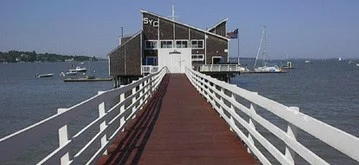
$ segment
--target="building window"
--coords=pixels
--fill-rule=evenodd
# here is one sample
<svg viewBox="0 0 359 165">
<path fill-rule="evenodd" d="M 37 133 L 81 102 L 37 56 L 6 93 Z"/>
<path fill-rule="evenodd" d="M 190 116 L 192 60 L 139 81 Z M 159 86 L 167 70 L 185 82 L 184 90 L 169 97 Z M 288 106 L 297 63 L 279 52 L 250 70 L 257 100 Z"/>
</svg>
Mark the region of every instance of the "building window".
<svg viewBox="0 0 359 165">
<path fill-rule="evenodd" d="M 176 43 L 176 48 L 187 48 L 188 46 L 188 41 L 186 40 L 177 40 Z"/>
<path fill-rule="evenodd" d="M 153 41 L 149 40 L 150 41 L 145 41 L 145 49 L 157 49 L 157 41 Z"/>
<path fill-rule="evenodd" d="M 161 48 L 172 48 L 172 41 L 161 41 Z"/>
<path fill-rule="evenodd" d="M 204 61 L 204 55 L 202 54 L 192 54 L 192 61 Z"/>
<path fill-rule="evenodd" d="M 148 57 L 144 57 L 142 63 L 144 65 L 153 65 L 157 66 L 158 64 L 158 58 L 155 56 L 146 56 Z"/>
<path fill-rule="evenodd" d="M 203 45 L 204 41 L 202 40 L 191 40 L 191 47 L 194 49 L 203 49 L 204 47 L 204 43 Z"/>
</svg>

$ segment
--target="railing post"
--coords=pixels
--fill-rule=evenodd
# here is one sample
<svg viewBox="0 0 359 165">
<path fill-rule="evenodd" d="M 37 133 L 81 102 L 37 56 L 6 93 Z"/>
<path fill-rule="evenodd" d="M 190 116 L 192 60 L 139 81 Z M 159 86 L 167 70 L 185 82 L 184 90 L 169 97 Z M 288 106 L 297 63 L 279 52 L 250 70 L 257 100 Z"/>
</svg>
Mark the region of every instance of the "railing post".
<svg viewBox="0 0 359 165">
<path fill-rule="evenodd" d="M 147 100 L 149 96 L 148 91 L 149 88 L 147 84 L 148 84 L 148 80 L 147 78 L 144 82 L 144 87 L 145 85 L 144 92 L 144 99 L 145 105 L 148 101 Z"/>
<path fill-rule="evenodd" d="M 136 114 L 135 114 L 137 107 L 135 104 L 136 104 L 136 99 L 137 101 L 136 96 L 135 96 L 132 98 L 131 105 L 133 105 L 132 112 L 133 113 L 134 113 L 133 117 L 132 118 L 133 120 L 136 116 Z M 137 86 L 135 86 L 132 90 L 132 95 L 137 95 L 136 94 L 137 90 L 136 91 Z"/>
<path fill-rule="evenodd" d="M 100 118 L 106 115 L 105 102 L 103 102 L 98 105 L 99 114 L 99 118 Z M 105 135 L 101 138 L 101 147 L 104 147 L 107 143 L 107 134 L 103 134 Z M 106 120 L 104 121 L 100 124 L 100 132 L 104 131 L 107 125 Z M 105 93 L 102 91 L 98 91 L 98 95 L 99 94 Z M 105 150 L 105 153 L 104 151 L 103 155 L 107 155 L 107 150 Z"/>
<path fill-rule="evenodd" d="M 231 114 L 229 119 L 230 121 L 230 131 L 234 132 L 232 131 L 234 131 L 232 127 L 231 126 L 231 125 L 235 126 L 235 123 L 232 115 Z M 235 109 L 233 105 L 232 103 L 230 106 L 230 109 L 234 114 L 235 112 L 236 114 Z M 231 91 L 231 99 L 234 101 L 236 101 L 233 93 Z"/>
<path fill-rule="evenodd" d="M 255 130 L 256 128 L 255 129 L 255 124 L 250 115 L 249 118 L 249 126 L 253 129 Z M 256 114 L 256 110 L 254 109 L 256 109 L 256 105 L 255 105 L 251 103 L 250 106 L 250 112 L 251 110 L 253 114 Z M 251 134 L 249 133 L 248 132 L 248 137 L 249 143 L 253 144 L 254 146 L 254 141 Z M 250 153 L 251 153 L 250 149 L 248 148 L 247 147 L 247 152 Z M 253 94 L 258 94 L 257 92 L 253 92 Z"/>
<path fill-rule="evenodd" d="M 144 92 L 145 90 L 143 88 L 145 81 L 143 82 L 139 85 L 139 90 L 141 91 L 139 95 L 140 101 L 139 105 L 142 107 L 139 107 L 140 111 L 143 107 L 143 105 L 142 105 L 144 101 L 144 97 L 142 96 L 144 96 Z"/>
<path fill-rule="evenodd" d="M 225 93 L 222 87 L 220 87 L 220 91 L 221 95 L 219 95 L 220 97 L 220 101 L 223 103 L 221 104 L 225 104 L 224 100 L 223 99 L 222 95 L 225 95 Z M 224 111 L 222 106 L 220 106 L 220 112 L 221 112 L 219 116 L 222 117 L 221 114 L 224 114 Z M 216 87 L 216 85 L 212 85 L 216 88 L 214 89 L 218 89 Z M 214 94 L 214 97 L 216 97 L 216 94 Z"/>
<path fill-rule="evenodd" d="M 58 130 L 59 142 L 59 147 L 61 147 L 65 145 L 69 142 L 68 136 L 68 132 L 67 125 L 65 125 Z M 61 165 L 68 164 L 70 161 L 69 152 L 66 152 L 60 159 L 60 163 Z M 57 109 L 58 113 L 63 113 L 69 109 L 62 108 Z"/>
<path fill-rule="evenodd" d="M 287 130 L 287 135 L 291 138 L 295 140 L 296 140 L 297 133 L 298 129 L 297 127 L 290 123 L 288 123 Z M 285 155 L 287 159 L 293 163 L 294 163 L 295 155 L 296 153 L 288 146 L 286 146 L 285 151 Z M 288 107 L 294 111 L 294 113 L 298 113 L 299 112 L 299 108 L 297 107 Z"/>
<path fill-rule="evenodd" d="M 123 115 L 120 119 L 120 127 L 122 127 L 125 123 L 125 118 Z M 120 102 L 124 102 L 125 100 L 125 94 L 127 92 L 125 92 L 121 94 L 120 95 Z M 123 114 L 125 111 L 125 104 L 123 104 L 120 108 L 120 114 Z M 122 132 L 124 131 L 124 127 L 121 131 Z M 121 87 L 125 86 L 123 85 L 119 86 Z"/>
</svg>

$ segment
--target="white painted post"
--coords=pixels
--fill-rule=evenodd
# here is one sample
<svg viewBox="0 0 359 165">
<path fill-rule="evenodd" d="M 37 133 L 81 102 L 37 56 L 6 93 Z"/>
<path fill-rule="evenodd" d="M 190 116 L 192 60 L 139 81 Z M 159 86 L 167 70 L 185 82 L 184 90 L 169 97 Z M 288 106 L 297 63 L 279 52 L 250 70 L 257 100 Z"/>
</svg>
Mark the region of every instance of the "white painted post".
<svg viewBox="0 0 359 165">
<path fill-rule="evenodd" d="M 99 113 L 99 118 L 100 118 L 106 115 L 105 102 L 103 102 L 98 105 Z M 103 134 L 105 135 L 101 138 L 101 147 L 104 147 L 107 143 L 107 134 Z M 106 121 L 103 121 L 100 125 L 100 131 L 101 133 L 104 129 L 105 131 L 106 125 L 107 127 Z M 99 94 L 105 93 L 102 91 L 98 91 L 98 95 Z M 103 155 L 107 155 L 107 150 L 105 150 L 105 153 L 104 151 Z"/>
<path fill-rule="evenodd" d="M 150 95 L 151 97 L 154 90 L 153 88 L 154 84 L 153 80 L 154 78 L 152 75 L 149 79 L 150 83 L 149 81 L 150 85 Z"/>
<path fill-rule="evenodd" d="M 298 129 L 297 127 L 290 123 L 288 123 L 287 130 L 287 134 L 289 137 L 294 139 L 295 141 L 296 139 Z M 288 146 L 286 146 L 285 151 L 285 155 L 288 160 L 294 164 L 295 155 L 296 153 Z M 298 113 L 299 111 L 299 107 L 289 107 L 294 113 Z"/>
<path fill-rule="evenodd" d="M 222 93 L 218 96 L 220 96 L 220 101 L 223 103 L 221 104 L 225 104 L 224 100 L 223 99 L 222 95 L 225 95 L 224 91 L 222 87 L 221 86 L 219 92 Z M 222 114 L 224 114 L 224 111 L 222 106 L 220 106 L 221 115 Z M 214 88 L 217 89 L 216 86 L 217 85 L 213 85 Z M 214 96 L 215 97 L 217 97 L 215 93 Z M 222 118 L 222 117 L 220 114 L 219 116 Z"/>
<path fill-rule="evenodd" d="M 148 101 L 149 94 L 147 93 L 149 88 L 147 85 L 148 83 L 148 79 L 144 81 L 144 85 L 145 87 L 144 91 L 145 97 L 144 96 L 145 105 Z"/>
<path fill-rule="evenodd" d="M 59 147 L 61 147 L 65 145 L 69 142 L 68 136 L 68 132 L 67 125 L 65 125 L 58 130 L 59 142 Z M 70 161 L 69 152 L 66 152 L 60 159 L 60 163 L 61 165 L 68 164 Z M 62 113 L 63 113 L 69 109 L 62 108 L 60 108 L 57 110 L 59 114 Z"/>
<path fill-rule="evenodd" d="M 232 127 L 231 126 L 231 125 L 235 126 L 235 123 L 232 115 L 231 114 L 229 121 L 230 119 L 230 131 L 234 132 L 232 131 L 234 131 Z M 234 106 L 233 105 L 232 103 L 230 106 L 230 110 L 234 113 L 236 113 L 235 110 Z M 231 99 L 234 101 L 236 101 L 233 93 L 231 91 Z"/>
<path fill-rule="evenodd" d="M 251 128 L 256 129 L 255 126 L 255 124 L 250 116 L 249 117 L 249 124 Z M 251 134 L 249 132 L 248 135 L 248 139 L 250 143 L 254 145 L 254 141 Z M 251 111 L 255 114 L 256 114 L 256 110 L 255 109 L 256 105 L 252 104 L 250 106 L 250 111 Z M 251 152 L 249 148 L 247 148 L 247 152 L 250 153 L 251 153 Z"/>
<path fill-rule="evenodd" d="M 124 102 L 125 100 L 125 94 L 127 92 L 125 92 L 121 94 L 120 95 L 120 102 Z M 125 117 L 124 116 L 120 118 L 120 127 L 122 127 L 125 123 Z M 123 104 L 120 108 L 120 114 L 123 114 L 125 111 L 125 104 Z M 125 130 L 123 129 L 120 131 L 122 132 Z M 119 86 L 121 87 L 125 86 L 123 85 Z"/>
<path fill-rule="evenodd" d="M 132 112 L 132 113 L 136 113 L 137 107 L 135 104 L 136 104 L 136 99 L 137 101 L 136 97 L 137 96 L 133 97 L 131 103 L 132 101 L 131 105 L 133 105 Z M 136 85 L 132 90 L 132 95 L 136 95 L 137 90 L 136 89 Z M 132 118 L 133 119 L 137 116 L 134 114 Z"/>
<path fill-rule="evenodd" d="M 144 101 L 143 94 L 144 96 L 144 91 L 143 87 L 145 82 L 143 82 L 139 85 L 139 89 L 141 92 L 139 94 L 140 101 L 139 105 L 142 107 L 139 107 L 140 111 L 143 107 L 143 105 L 142 105 Z"/>
</svg>

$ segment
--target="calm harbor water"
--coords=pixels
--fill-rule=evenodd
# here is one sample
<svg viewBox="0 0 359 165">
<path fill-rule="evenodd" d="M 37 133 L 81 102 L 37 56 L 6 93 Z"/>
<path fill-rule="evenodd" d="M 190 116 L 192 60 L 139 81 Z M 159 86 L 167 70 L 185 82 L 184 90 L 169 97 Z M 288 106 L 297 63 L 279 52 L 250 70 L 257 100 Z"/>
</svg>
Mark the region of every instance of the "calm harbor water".
<svg viewBox="0 0 359 165">
<path fill-rule="evenodd" d="M 73 63 L 63 62 L 57 63 L 18 63 L 0 64 L 0 119 L 0 137 L 4 136 L 57 113 L 57 108 L 66 108 L 76 104 L 98 93 L 96 91 L 111 89 L 112 87 L 112 82 L 89 82 L 75 83 L 63 82 L 63 77 L 59 76 L 61 72 L 66 72 Z M 82 66 L 86 67 L 91 70 L 91 73 L 97 77 L 108 77 L 108 63 L 104 61 L 100 62 L 84 63 Z M 35 75 L 40 73 L 54 73 L 54 76 L 49 78 L 35 78 Z"/>
<path fill-rule="evenodd" d="M 300 111 L 356 136 L 359 137 L 359 82 L 359 68 L 352 64 L 348 64 L 348 61 L 328 60 L 312 60 L 311 64 L 304 63 L 304 60 L 292 60 L 293 66 L 298 68 L 284 74 L 244 74 L 234 77 L 231 82 L 243 88 L 253 91 L 255 91 L 264 96 L 286 105 L 300 107 Z M 71 63 L 63 62 L 58 63 L 30 63 L 0 64 L 0 131 L 0 137 L 2 137 L 52 115 L 56 113 L 58 108 L 67 108 L 98 93 L 96 91 L 111 89 L 113 82 L 65 83 L 59 73 L 67 70 L 71 65 Z M 338 157 L 336 153 L 319 145 L 309 137 L 305 136 L 299 136 L 299 139 L 325 157 L 330 158 L 330 162 L 334 164 L 342 164 L 342 156 Z M 84 66 L 91 67 L 91 72 L 98 77 L 108 77 L 108 62 L 91 62 L 91 64 L 85 62 Z M 41 79 L 33 77 L 39 73 L 55 73 L 54 77 Z M 252 66 L 253 61 L 242 61 L 242 63 Z M 351 160 L 343 163 L 346 164 L 355 164 Z M 273 61 L 278 63 L 281 61 Z"/>
<path fill-rule="evenodd" d="M 261 95 L 288 106 L 296 106 L 300 108 L 300 111 L 324 122 L 358 137 L 359 137 L 359 83 L 359 68 L 354 63 L 350 64 L 346 61 L 338 61 L 336 58 L 331 60 L 313 60 L 308 64 L 304 62 L 306 60 L 293 60 L 291 61 L 296 69 L 291 70 L 287 73 L 281 74 L 243 74 L 232 79 L 231 83 L 237 84 L 239 86 L 248 90 L 257 92 Z M 352 161 L 334 150 L 311 137 L 307 135 L 303 131 L 298 134 L 298 140 L 303 142 L 306 146 L 313 150 L 317 154 L 325 158 L 332 164 L 359 164 L 356 162 Z M 242 63 L 252 66 L 254 61 L 242 61 Z M 271 62 L 279 64 L 281 61 L 273 61 Z M 285 63 L 286 61 L 281 62 Z"/>
</svg>

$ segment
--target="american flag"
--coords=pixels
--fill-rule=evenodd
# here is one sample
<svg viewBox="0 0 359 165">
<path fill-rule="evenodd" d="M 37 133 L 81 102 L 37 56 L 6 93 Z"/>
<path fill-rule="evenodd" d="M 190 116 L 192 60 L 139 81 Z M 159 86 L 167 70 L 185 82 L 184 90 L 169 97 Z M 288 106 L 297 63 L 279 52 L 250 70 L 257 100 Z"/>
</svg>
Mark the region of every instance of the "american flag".
<svg viewBox="0 0 359 165">
<path fill-rule="evenodd" d="M 229 32 L 227 34 L 227 38 L 231 39 L 235 39 L 238 38 L 238 28 L 234 30 L 235 31 Z"/>
</svg>

